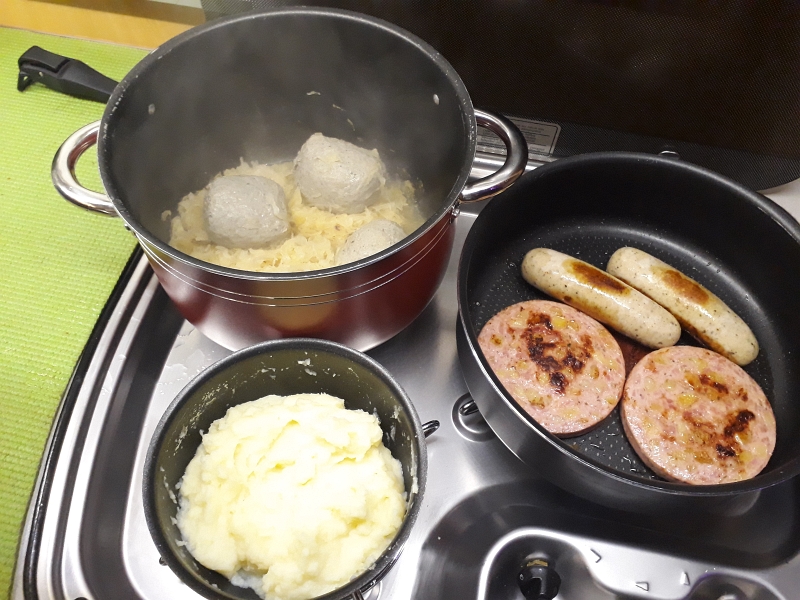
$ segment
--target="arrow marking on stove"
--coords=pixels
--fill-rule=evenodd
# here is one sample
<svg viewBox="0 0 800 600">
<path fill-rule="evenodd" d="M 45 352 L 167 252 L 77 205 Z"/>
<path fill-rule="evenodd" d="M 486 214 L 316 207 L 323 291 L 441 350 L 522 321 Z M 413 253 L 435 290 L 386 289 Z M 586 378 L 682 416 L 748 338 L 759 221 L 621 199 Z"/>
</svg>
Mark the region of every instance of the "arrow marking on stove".
<svg viewBox="0 0 800 600">
<path fill-rule="evenodd" d="M 685 586 L 689 586 L 690 584 L 690 579 L 688 573 L 684 571 L 681 575 L 680 583 Z"/>
<path fill-rule="evenodd" d="M 595 557 L 595 561 L 593 562 L 598 563 L 602 558 L 602 557 L 598 552 L 593 549 L 590 549 L 590 550 Z"/>
<path fill-rule="evenodd" d="M 649 591 L 649 583 L 647 582 L 636 582 L 635 586 L 645 591 Z"/>
</svg>

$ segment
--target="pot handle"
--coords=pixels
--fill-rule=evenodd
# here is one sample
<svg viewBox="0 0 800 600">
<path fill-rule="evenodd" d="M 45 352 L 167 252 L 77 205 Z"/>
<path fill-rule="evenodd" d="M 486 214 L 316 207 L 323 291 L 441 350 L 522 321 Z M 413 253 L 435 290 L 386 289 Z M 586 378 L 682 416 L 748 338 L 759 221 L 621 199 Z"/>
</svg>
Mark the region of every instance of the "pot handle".
<svg viewBox="0 0 800 600">
<path fill-rule="evenodd" d="M 119 216 L 110 198 L 106 195 L 85 188 L 78 183 L 75 173 L 75 166 L 80 156 L 92 146 L 96 144 L 100 125 L 100 120 L 85 126 L 69 136 L 56 152 L 51 169 L 51 177 L 56 190 L 66 199 L 80 207 L 96 212 L 111 216 Z"/>
<path fill-rule="evenodd" d="M 80 61 L 49 52 L 37 46 L 32 46 L 18 59 L 19 73 L 17 87 L 18 91 L 22 92 L 34 82 L 38 82 L 57 91 L 77 97 L 106 103 L 109 99 L 116 86 L 117 82 L 107 77 Z"/>
<path fill-rule="evenodd" d="M 461 193 L 461 202 L 469 203 L 486 199 L 494 196 L 505 190 L 523 174 L 528 158 L 528 150 L 526 141 L 519 129 L 508 119 L 503 116 L 480 110 L 475 108 L 475 115 L 478 126 L 486 128 L 499 136 L 506 146 L 506 159 L 503 166 L 496 173 L 465 186 Z"/>
</svg>

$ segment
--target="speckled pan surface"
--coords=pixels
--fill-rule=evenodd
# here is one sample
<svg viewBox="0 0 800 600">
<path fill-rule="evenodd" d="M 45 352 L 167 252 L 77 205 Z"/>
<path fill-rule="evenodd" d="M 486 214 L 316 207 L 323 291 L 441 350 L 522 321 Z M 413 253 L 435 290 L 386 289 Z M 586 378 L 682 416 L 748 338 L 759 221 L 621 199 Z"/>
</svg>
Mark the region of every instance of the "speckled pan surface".
<svg viewBox="0 0 800 600">
<path fill-rule="evenodd" d="M 800 313 L 792 309 L 800 293 L 799 281 L 789 275 L 800 268 L 800 228 L 788 214 L 764 197 L 741 188 L 719 176 L 685 163 L 643 155 L 607 153 L 558 161 L 523 177 L 512 189 L 494 200 L 479 216 L 466 241 L 459 272 L 459 300 L 463 326 L 470 343 L 493 314 L 516 302 L 547 297 L 524 282 L 519 267 L 526 252 L 535 247 L 552 248 L 604 269 L 611 254 L 623 245 L 639 248 L 671 264 L 712 290 L 749 324 L 761 344 L 761 355 L 744 369 L 759 383 L 775 409 L 778 430 L 776 452 L 763 473 L 757 477 L 760 486 L 777 482 L 800 468 L 800 406 L 795 400 L 800 394 L 800 381 L 791 373 L 800 373 Z M 621 479 L 669 490 L 682 484 L 665 483 L 643 464 L 625 438 L 617 410 L 595 430 L 562 442 L 543 434 L 531 420 L 530 436 L 542 436 L 565 451 L 564 455 Z M 684 332 L 678 343 L 699 345 Z M 733 483 L 744 491 L 752 482 Z M 521 458 L 535 464 L 535 456 Z"/>
</svg>

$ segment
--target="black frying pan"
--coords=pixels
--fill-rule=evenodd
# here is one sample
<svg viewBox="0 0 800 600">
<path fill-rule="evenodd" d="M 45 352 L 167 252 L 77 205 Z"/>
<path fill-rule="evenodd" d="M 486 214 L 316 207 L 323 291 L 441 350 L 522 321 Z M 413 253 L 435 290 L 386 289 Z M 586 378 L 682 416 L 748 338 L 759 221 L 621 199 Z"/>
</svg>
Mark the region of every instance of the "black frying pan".
<svg viewBox="0 0 800 600">
<path fill-rule="evenodd" d="M 676 160 L 631 153 L 599 153 L 559 160 L 528 173 L 510 190 L 495 198 L 479 215 L 466 240 L 459 268 L 458 293 L 460 312 L 458 339 L 459 356 L 470 392 L 495 433 L 519 457 L 555 483 L 579 495 L 622 509 L 658 511 L 691 507 L 740 512 L 755 500 L 758 490 L 785 481 L 800 471 L 800 225 L 785 211 L 765 197 L 705 169 Z M 536 247 L 549 247 L 604 268 L 613 251 L 623 246 L 633 246 L 653 254 L 704 284 L 733 308 L 752 328 L 762 348 L 758 358 L 744 369 L 760 384 L 773 406 L 777 423 L 777 444 L 772 459 L 763 472 L 751 480 L 715 486 L 695 486 L 664 481 L 645 466 L 628 443 L 621 426 L 618 409 L 596 429 L 582 436 L 561 440 L 542 429 L 507 393 L 480 352 L 476 337 L 490 316 L 518 301 L 547 297 L 524 282 L 519 267 L 525 252 Z M 678 343 L 698 345 L 687 334 Z"/>
</svg>

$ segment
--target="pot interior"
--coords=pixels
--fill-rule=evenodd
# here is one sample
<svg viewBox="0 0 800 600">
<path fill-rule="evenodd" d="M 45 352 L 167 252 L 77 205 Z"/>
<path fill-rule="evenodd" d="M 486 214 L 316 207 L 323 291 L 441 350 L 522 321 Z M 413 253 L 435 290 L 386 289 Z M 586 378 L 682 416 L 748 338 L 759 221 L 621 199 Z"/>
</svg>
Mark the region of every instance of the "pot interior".
<svg viewBox="0 0 800 600">
<path fill-rule="evenodd" d="M 99 162 L 104 185 L 121 214 L 139 234 L 163 245 L 169 239 L 169 220 L 161 219 L 164 210 L 173 210 L 184 195 L 204 188 L 215 175 L 244 161 L 269 164 L 292 160 L 305 140 L 316 131 L 369 148 L 377 148 L 391 175 L 411 180 L 416 185 L 423 215 L 430 218 L 453 202 L 466 181 L 474 154 L 475 126 L 471 103 L 461 80 L 446 61 L 420 39 L 380 20 L 343 11 L 316 9 L 293 9 L 245 15 L 204 25 L 175 38 L 148 56 L 121 82 L 106 109 L 99 144 Z"/>
<path fill-rule="evenodd" d="M 304 339 L 263 343 L 234 354 L 206 370 L 186 387 L 166 411 L 152 439 L 145 464 L 143 488 L 146 520 L 154 540 L 163 558 L 182 580 L 204 596 L 216 598 L 212 585 L 222 597 L 257 600 L 258 596 L 252 590 L 235 586 L 223 576 L 200 565 L 181 542 L 182 536 L 175 522 L 178 506 L 179 482 L 202 440 L 201 433 L 207 431 L 212 422 L 224 416 L 229 407 L 273 394 L 327 393 L 344 399 L 347 409 L 359 409 L 378 415 L 383 433 L 383 443 L 402 465 L 405 488 L 408 494 L 407 512 L 403 523 L 394 540 L 372 568 L 327 597 L 345 597 L 364 586 L 374 577 L 379 577 L 396 559 L 415 519 L 425 482 L 426 460 L 423 453 L 421 425 L 408 398 L 391 376 L 364 355 L 334 343 Z"/>
<path fill-rule="evenodd" d="M 777 423 L 777 444 L 769 465 L 753 480 L 718 486 L 690 486 L 662 481 L 638 458 L 622 430 L 618 407 L 596 430 L 561 441 L 543 430 L 506 394 L 519 417 L 528 421 L 531 435 L 542 436 L 583 462 L 589 463 L 618 478 L 647 485 L 656 482 L 663 489 L 716 492 L 752 489 L 787 479 L 800 471 L 800 333 L 799 293 L 800 279 L 792 275 L 800 270 L 800 228 L 792 218 L 769 200 L 708 171 L 684 163 L 642 155 L 606 153 L 561 160 L 524 176 L 514 187 L 494 200 L 480 215 L 469 234 L 462 257 L 459 300 L 469 340 L 487 372 L 492 372 L 479 350 L 477 335 L 489 318 L 512 303 L 548 297 L 526 283 L 519 270 L 526 251 L 541 246 L 570 254 L 604 270 L 612 253 L 622 246 L 633 246 L 659 257 L 712 290 L 748 323 L 760 343 L 760 354 L 745 370 L 759 383 L 773 406 Z M 678 344 L 700 345 L 684 332 Z M 534 465 L 536 457 L 522 457 Z M 497 389 L 504 389 L 495 377 Z"/>
</svg>

